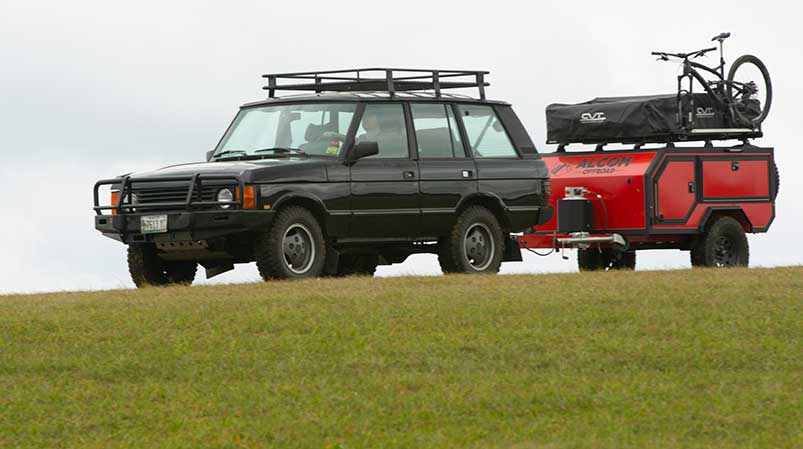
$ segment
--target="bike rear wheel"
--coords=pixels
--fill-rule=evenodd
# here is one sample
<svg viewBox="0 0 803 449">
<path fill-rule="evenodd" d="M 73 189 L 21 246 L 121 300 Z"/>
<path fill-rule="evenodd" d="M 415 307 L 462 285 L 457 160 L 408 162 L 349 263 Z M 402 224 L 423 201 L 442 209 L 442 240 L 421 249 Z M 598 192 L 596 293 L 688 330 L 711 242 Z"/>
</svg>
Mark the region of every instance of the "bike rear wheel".
<svg viewBox="0 0 803 449">
<path fill-rule="evenodd" d="M 734 105 L 734 113 L 737 119 L 745 125 L 757 126 L 765 120 L 769 112 L 772 101 L 772 87 L 768 70 L 762 61 L 753 55 L 742 55 L 731 65 L 728 75 L 727 96 Z"/>
</svg>

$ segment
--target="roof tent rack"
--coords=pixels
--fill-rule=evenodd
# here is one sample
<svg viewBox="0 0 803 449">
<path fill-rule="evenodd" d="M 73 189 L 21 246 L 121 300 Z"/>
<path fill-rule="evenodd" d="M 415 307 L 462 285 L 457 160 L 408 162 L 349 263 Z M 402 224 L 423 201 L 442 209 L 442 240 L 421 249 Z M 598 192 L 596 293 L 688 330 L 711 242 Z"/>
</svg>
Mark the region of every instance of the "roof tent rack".
<svg viewBox="0 0 803 449">
<path fill-rule="evenodd" d="M 484 80 L 489 71 L 440 70 L 391 68 L 362 68 L 354 69 L 306 72 L 265 74 L 261 76 L 268 79 L 268 85 L 262 88 L 269 91 L 269 98 L 274 98 L 277 91 L 309 91 L 317 93 L 328 92 L 388 92 L 392 97 L 398 92 L 434 90 L 436 97 L 440 97 L 443 89 L 478 88 L 480 99 L 485 100 L 485 87 L 491 85 Z"/>
</svg>

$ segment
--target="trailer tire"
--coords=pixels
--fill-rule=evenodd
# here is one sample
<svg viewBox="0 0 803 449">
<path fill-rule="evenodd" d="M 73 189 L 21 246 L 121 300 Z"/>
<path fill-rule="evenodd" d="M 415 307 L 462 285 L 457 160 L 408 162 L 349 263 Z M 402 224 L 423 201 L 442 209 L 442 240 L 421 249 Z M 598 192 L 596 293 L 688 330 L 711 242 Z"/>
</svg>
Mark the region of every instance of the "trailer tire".
<svg viewBox="0 0 803 449">
<path fill-rule="evenodd" d="M 622 270 L 634 270 L 636 265 L 636 255 L 635 251 L 615 251 L 608 249 L 589 248 L 591 249 L 578 249 L 578 267 L 580 271 L 599 271 Z"/>
<path fill-rule="evenodd" d="M 691 249 L 691 262 L 693 266 L 712 267 L 745 267 L 749 265 L 749 245 L 742 224 L 732 217 L 724 216 L 718 218 L 709 225 L 704 234 Z"/>
<path fill-rule="evenodd" d="M 156 247 L 149 243 L 129 244 L 127 255 L 127 263 L 132 280 L 139 289 L 149 286 L 188 285 L 192 283 L 196 275 L 197 269 L 197 262 L 164 261 L 158 257 Z"/>
<path fill-rule="evenodd" d="M 486 273 L 497 273 L 500 269 L 504 253 L 504 239 L 501 227 L 495 216 L 487 208 L 480 206 L 471 206 L 461 213 L 449 236 L 442 239 L 439 243 L 439 262 L 444 273 L 469 273 L 473 274 Z"/>
<path fill-rule="evenodd" d="M 255 258 L 260 275 L 264 280 L 279 279 L 300 279 L 320 276 L 324 270 L 326 250 L 325 239 L 320 225 L 312 213 L 304 207 L 298 206 L 289 206 L 279 211 L 270 227 L 258 236 L 255 243 Z"/>
</svg>

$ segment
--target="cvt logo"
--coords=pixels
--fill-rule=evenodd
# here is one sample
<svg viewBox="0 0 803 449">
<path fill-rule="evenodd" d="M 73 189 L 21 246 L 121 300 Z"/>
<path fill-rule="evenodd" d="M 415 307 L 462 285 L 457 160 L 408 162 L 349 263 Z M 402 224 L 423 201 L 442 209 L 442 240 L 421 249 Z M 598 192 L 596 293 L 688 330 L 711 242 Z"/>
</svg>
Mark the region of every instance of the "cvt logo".
<svg viewBox="0 0 803 449">
<path fill-rule="evenodd" d="M 580 121 L 582 123 L 590 123 L 588 124 L 601 123 L 606 121 L 606 116 L 604 112 L 600 112 L 588 113 L 589 112 L 581 114 Z"/>
<path fill-rule="evenodd" d="M 697 117 L 706 118 L 714 117 L 715 116 L 715 112 L 714 108 L 710 107 L 697 107 L 696 111 L 696 115 Z"/>
</svg>

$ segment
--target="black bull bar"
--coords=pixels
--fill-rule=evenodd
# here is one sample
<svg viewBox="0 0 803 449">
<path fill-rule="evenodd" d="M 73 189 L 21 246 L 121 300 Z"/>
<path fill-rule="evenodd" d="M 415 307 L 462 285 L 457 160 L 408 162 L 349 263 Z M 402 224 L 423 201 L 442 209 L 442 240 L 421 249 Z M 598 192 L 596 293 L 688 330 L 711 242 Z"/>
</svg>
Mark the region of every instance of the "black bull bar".
<svg viewBox="0 0 803 449">
<path fill-rule="evenodd" d="M 215 206 L 221 206 L 230 205 L 243 210 L 245 186 L 243 179 L 238 175 L 203 174 L 197 173 L 191 175 L 147 177 L 133 179 L 129 176 L 97 181 L 93 188 L 94 208 L 97 215 L 102 215 L 105 210 L 113 210 L 122 215 L 126 210 L 137 209 L 137 211 L 144 211 L 158 209 L 190 210 L 194 207 Z M 144 204 L 134 204 L 132 200 L 126 205 L 125 200 L 133 191 L 133 186 L 137 184 L 183 182 L 188 182 L 189 186 L 185 200 L 180 202 L 175 201 Z M 234 181 L 237 185 L 239 194 L 235 194 L 235 201 L 205 201 L 196 199 L 194 194 L 202 192 L 202 184 L 206 182 Z M 107 184 L 112 187 L 119 186 L 119 194 L 116 205 L 100 206 L 99 188 Z"/>
</svg>

